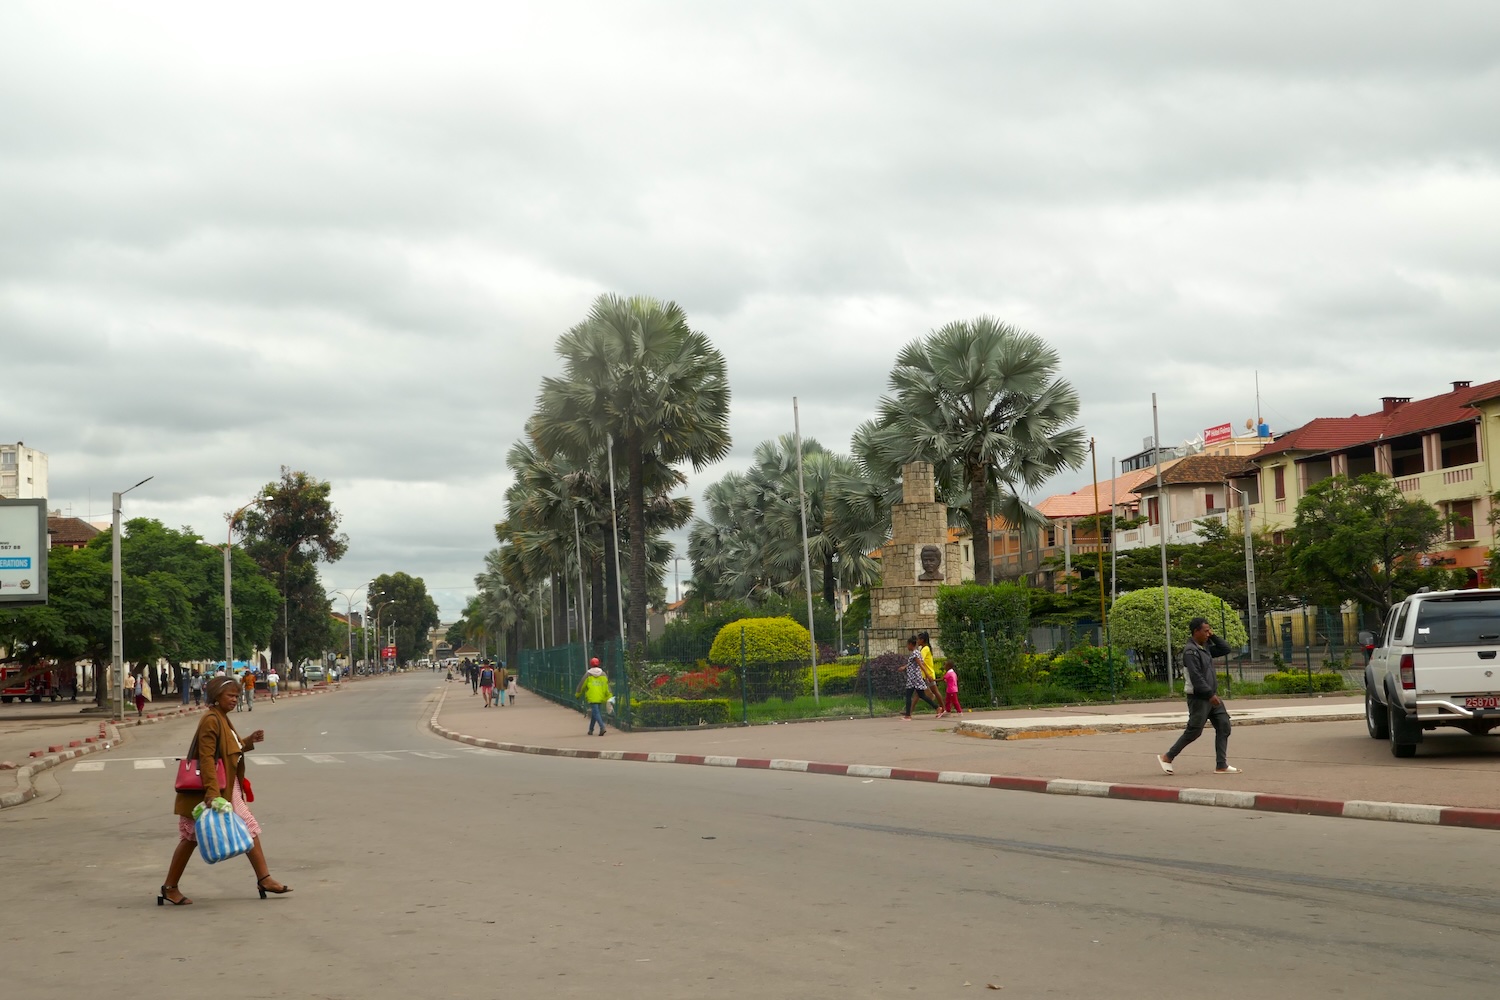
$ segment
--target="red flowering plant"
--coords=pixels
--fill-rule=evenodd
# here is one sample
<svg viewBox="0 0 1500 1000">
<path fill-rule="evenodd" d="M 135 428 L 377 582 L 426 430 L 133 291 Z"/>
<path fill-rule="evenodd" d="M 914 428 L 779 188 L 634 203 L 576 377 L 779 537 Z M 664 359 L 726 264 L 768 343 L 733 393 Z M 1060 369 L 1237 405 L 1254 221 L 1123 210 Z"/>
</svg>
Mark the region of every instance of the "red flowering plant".
<svg viewBox="0 0 1500 1000">
<path fill-rule="evenodd" d="M 723 667 L 705 666 L 702 669 L 683 673 L 673 677 L 665 674 L 653 681 L 656 697 L 673 697 L 685 699 L 700 699 L 714 697 L 720 695 L 720 686 L 729 670 Z"/>
</svg>

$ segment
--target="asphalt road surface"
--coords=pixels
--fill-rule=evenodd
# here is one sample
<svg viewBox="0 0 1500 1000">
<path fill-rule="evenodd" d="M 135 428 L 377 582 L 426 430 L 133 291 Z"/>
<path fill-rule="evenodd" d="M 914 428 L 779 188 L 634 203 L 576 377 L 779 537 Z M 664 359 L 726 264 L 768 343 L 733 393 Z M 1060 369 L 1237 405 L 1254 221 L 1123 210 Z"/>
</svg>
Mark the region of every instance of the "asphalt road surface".
<svg viewBox="0 0 1500 1000">
<path fill-rule="evenodd" d="M 170 779 L 191 732 L 186 721 L 132 730 L 125 746 L 45 773 L 38 801 L 0 813 L 5 966 L 0 993 L 23 1000 L 96 996 L 191 998 L 779 997 L 980 996 L 993 983 L 1007 997 L 1383 997 L 1491 995 L 1499 978 L 1500 836 L 1495 833 L 799 774 L 530 757 L 467 749 L 424 730 L 437 685 L 427 673 L 350 685 L 344 692 L 270 705 L 234 718 L 241 731 L 267 730 L 251 772 L 270 868 L 296 891 L 261 902 L 242 858 L 211 868 L 194 859 L 181 885 L 196 905 L 159 909 L 154 898 L 175 840 Z"/>
</svg>

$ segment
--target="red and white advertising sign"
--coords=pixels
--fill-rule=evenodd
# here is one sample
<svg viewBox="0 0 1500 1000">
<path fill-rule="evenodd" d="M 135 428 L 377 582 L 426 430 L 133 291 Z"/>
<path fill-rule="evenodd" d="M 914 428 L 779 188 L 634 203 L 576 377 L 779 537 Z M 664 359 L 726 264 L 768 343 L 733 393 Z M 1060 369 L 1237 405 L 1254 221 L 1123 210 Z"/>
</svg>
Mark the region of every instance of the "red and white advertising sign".
<svg viewBox="0 0 1500 1000">
<path fill-rule="evenodd" d="M 1205 445 L 1217 443 L 1230 440 L 1233 435 L 1231 423 L 1226 423 L 1203 430 L 1203 440 Z"/>
<path fill-rule="evenodd" d="M 385 659 L 395 659 L 397 654 L 396 646 L 388 646 L 383 648 L 382 654 Z"/>
</svg>

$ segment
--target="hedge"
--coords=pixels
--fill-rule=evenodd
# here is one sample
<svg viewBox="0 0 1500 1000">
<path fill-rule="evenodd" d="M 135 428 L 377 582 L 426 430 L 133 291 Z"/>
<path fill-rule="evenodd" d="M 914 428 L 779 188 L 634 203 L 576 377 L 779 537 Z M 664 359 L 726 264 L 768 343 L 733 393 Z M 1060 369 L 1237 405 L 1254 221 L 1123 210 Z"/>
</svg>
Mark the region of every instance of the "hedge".
<svg viewBox="0 0 1500 1000">
<path fill-rule="evenodd" d="M 1053 660 L 1049 669 L 1049 677 L 1057 685 L 1086 693 L 1122 692 L 1133 678 L 1134 667 L 1124 649 L 1115 649 L 1111 654 L 1105 649 L 1088 645 L 1076 647 Z M 1111 662 L 1113 669 L 1113 684 L 1111 678 Z"/>
<path fill-rule="evenodd" d="M 1114 603 L 1109 614 L 1112 641 L 1146 656 L 1164 651 L 1164 613 L 1162 587 L 1153 587 L 1121 594 Z M 1235 609 L 1217 596 L 1192 588 L 1173 587 L 1169 590 L 1172 633 L 1171 657 L 1178 658 L 1189 637 L 1188 624 L 1193 617 L 1205 617 L 1215 633 L 1232 647 L 1243 647 L 1248 641 L 1246 631 Z"/>
<path fill-rule="evenodd" d="M 998 698 L 1002 696 L 1011 679 L 1028 631 L 1030 615 L 1030 595 L 1027 586 L 1006 584 L 989 586 L 971 585 L 939 587 L 937 597 L 939 643 L 943 654 L 951 660 L 958 676 L 960 692 L 976 705 L 989 700 L 989 677 L 985 663 L 986 648 Z"/>
<path fill-rule="evenodd" d="M 633 726 L 639 728 L 665 728 L 730 723 L 730 700 L 720 698 L 696 700 L 674 699 L 661 699 L 632 701 Z"/>
<path fill-rule="evenodd" d="M 1277 672 L 1266 675 L 1262 683 L 1262 691 L 1269 693 L 1295 694 L 1339 691 L 1345 689 L 1346 685 L 1343 677 L 1336 673 L 1319 673 Z"/>
</svg>

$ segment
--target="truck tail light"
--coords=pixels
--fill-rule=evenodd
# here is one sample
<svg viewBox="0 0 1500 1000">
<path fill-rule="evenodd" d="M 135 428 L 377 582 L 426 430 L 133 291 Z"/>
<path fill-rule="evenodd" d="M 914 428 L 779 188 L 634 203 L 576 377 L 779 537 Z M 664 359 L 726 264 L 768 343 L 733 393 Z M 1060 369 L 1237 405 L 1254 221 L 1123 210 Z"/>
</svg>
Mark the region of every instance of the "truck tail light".
<svg viewBox="0 0 1500 1000">
<path fill-rule="evenodd" d="M 1414 654 L 1407 653 L 1402 655 L 1399 662 L 1399 668 L 1402 690 L 1415 690 L 1414 665 Z"/>
</svg>

